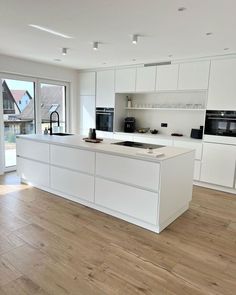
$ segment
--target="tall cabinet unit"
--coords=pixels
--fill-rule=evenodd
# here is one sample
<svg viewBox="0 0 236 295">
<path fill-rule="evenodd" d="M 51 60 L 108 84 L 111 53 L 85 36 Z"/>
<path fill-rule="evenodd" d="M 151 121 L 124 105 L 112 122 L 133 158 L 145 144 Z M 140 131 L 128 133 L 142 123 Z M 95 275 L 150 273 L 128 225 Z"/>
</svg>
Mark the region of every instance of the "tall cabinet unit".
<svg viewBox="0 0 236 295">
<path fill-rule="evenodd" d="M 207 105 L 207 109 L 212 110 L 236 110 L 236 58 L 234 59 L 215 60 L 211 62 L 211 68 L 209 84 L 208 101 Z"/>
<path fill-rule="evenodd" d="M 80 73 L 79 74 L 79 97 L 80 103 L 79 101 L 80 106 L 79 110 L 80 116 L 80 133 L 83 134 L 87 134 L 90 127 L 91 128 L 95 128 L 95 116 L 96 84 L 96 72 L 82 72 Z"/>
</svg>

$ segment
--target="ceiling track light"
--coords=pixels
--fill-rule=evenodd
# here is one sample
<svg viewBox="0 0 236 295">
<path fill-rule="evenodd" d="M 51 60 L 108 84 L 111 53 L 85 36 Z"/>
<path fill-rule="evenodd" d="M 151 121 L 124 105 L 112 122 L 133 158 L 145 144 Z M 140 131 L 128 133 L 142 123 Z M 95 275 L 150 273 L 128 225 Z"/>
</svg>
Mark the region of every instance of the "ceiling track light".
<svg viewBox="0 0 236 295">
<path fill-rule="evenodd" d="M 139 35 L 135 34 L 133 34 L 132 37 L 132 42 L 133 44 L 137 44 Z"/>
<path fill-rule="evenodd" d="M 62 48 L 62 55 L 65 55 L 63 56 L 67 55 L 68 49 L 69 48 Z"/>
<path fill-rule="evenodd" d="M 98 50 L 98 48 L 99 42 L 95 41 L 94 43 L 93 41 L 93 50 L 96 50 L 94 51 Z"/>
</svg>

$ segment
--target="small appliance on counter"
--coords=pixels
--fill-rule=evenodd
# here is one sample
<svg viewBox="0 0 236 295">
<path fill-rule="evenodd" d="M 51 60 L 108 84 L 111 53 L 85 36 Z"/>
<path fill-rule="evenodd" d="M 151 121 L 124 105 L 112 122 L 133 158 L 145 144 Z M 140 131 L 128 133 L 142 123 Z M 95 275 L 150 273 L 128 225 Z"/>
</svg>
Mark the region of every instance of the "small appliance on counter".
<svg viewBox="0 0 236 295">
<path fill-rule="evenodd" d="M 202 139 L 203 135 L 203 126 L 200 126 L 200 129 L 193 129 L 192 128 L 190 137 L 196 139 Z"/>
<path fill-rule="evenodd" d="M 129 133 L 134 133 L 135 131 L 135 118 L 133 117 L 126 117 L 124 120 L 124 132 Z"/>
</svg>

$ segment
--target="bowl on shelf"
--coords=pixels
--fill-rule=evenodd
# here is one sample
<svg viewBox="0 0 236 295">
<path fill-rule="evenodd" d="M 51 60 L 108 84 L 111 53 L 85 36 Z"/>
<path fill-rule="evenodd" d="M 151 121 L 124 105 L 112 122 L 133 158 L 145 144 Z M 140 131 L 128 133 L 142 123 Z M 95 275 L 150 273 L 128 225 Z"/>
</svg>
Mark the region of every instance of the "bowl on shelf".
<svg viewBox="0 0 236 295">
<path fill-rule="evenodd" d="M 158 130 L 156 129 L 150 130 L 150 133 L 153 134 L 157 134 L 158 132 Z"/>
<path fill-rule="evenodd" d="M 146 133 L 151 129 L 149 128 L 140 128 L 136 131 L 138 131 L 138 133 Z"/>
</svg>

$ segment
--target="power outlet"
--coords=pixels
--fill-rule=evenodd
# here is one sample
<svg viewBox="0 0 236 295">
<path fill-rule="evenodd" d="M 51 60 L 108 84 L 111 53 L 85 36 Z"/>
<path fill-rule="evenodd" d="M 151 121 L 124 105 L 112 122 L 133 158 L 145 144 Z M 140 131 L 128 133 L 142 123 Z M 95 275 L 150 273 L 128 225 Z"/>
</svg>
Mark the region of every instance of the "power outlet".
<svg viewBox="0 0 236 295">
<path fill-rule="evenodd" d="M 161 123 L 161 127 L 168 127 L 168 123 Z"/>
</svg>

